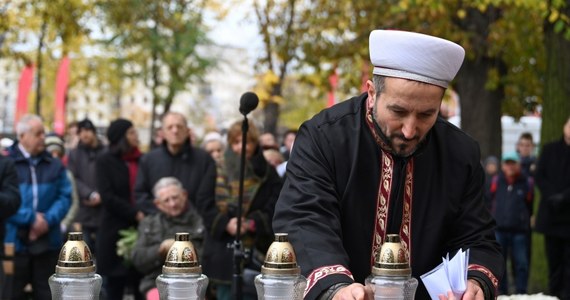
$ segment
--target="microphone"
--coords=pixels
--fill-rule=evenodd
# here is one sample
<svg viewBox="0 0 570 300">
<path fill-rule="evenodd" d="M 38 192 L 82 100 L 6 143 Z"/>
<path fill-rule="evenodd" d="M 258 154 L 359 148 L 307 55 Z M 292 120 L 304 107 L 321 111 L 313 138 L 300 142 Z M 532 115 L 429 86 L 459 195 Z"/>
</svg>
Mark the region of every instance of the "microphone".
<svg viewBox="0 0 570 300">
<path fill-rule="evenodd" d="M 248 114 L 252 111 L 258 106 L 259 100 L 258 96 L 255 93 L 251 92 L 246 92 L 241 96 L 240 101 L 240 105 L 239 109 L 240 113 L 244 115 L 244 116 Z"/>
</svg>

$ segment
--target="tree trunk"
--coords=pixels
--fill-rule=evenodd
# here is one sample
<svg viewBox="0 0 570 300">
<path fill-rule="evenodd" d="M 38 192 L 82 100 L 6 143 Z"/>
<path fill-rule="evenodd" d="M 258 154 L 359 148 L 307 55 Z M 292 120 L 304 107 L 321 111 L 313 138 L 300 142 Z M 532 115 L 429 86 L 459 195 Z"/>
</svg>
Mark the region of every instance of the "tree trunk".
<svg viewBox="0 0 570 300">
<path fill-rule="evenodd" d="M 494 62 L 486 58 L 482 58 L 477 61 L 466 60 L 461 68 L 457 78 L 457 83 L 456 90 L 460 96 L 461 114 L 461 128 L 479 142 L 482 159 L 490 155 L 500 157 L 502 144 L 501 111 L 501 102 L 503 98 L 502 87 L 492 91 L 485 88 L 487 80 L 488 70 L 494 67 Z"/>
<path fill-rule="evenodd" d="M 264 128 L 263 132 L 267 132 L 271 133 L 275 136 L 277 136 L 277 122 L 279 117 L 280 111 L 280 105 L 273 101 L 269 101 L 263 109 L 264 115 Z M 278 96 L 282 96 L 282 83 L 281 82 L 274 84 L 273 88 L 272 95 Z"/>
<path fill-rule="evenodd" d="M 570 116 L 570 55 L 570 41 L 564 38 L 564 30 L 558 34 L 554 30 L 554 25 L 545 19 L 544 28 L 544 36 L 547 62 L 544 80 L 544 91 L 541 136 L 541 144 L 547 143 L 560 138 L 562 134 L 563 125 Z M 566 7 L 560 9 L 567 15 L 570 15 L 570 0 L 566 0 Z"/>
<path fill-rule="evenodd" d="M 159 77 L 158 54 L 156 50 L 157 49 L 153 49 L 152 56 L 152 67 L 151 69 L 153 81 L 152 92 L 153 97 L 152 101 L 151 116 L 150 132 L 149 145 L 152 145 L 154 137 L 156 131 L 155 124 L 158 117 L 156 110 L 157 106 L 159 102 L 158 88 L 159 84 Z"/>
<path fill-rule="evenodd" d="M 37 56 L 37 73 L 36 90 L 36 94 L 35 113 L 39 116 L 41 116 L 41 96 L 42 62 L 42 52 L 44 44 L 44 39 L 46 34 L 47 26 L 47 16 L 44 14 L 42 21 L 41 31 L 40 33 L 38 49 Z"/>
</svg>

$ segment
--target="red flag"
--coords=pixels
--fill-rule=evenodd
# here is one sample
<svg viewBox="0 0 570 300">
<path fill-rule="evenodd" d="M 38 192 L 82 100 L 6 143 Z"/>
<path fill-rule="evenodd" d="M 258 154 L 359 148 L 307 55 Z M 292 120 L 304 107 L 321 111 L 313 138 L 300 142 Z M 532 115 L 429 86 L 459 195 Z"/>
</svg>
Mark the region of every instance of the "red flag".
<svg viewBox="0 0 570 300">
<path fill-rule="evenodd" d="M 70 62 L 69 58 L 66 56 L 62 58 L 60 63 L 57 75 L 56 83 L 55 96 L 55 107 L 54 130 L 56 134 L 63 135 L 65 130 L 65 98 L 68 84 L 69 80 L 69 68 Z"/>
<path fill-rule="evenodd" d="M 328 102 L 327 107 L 330 107 L 336 104 L 336 99 L 335 94 L 334 94 L 337 88 L 339 79 L 335 68 L 329 77 L 329 81 L 331 88 L 328 93 Z"/>
<path fill-rule="evenodd" d="M 34 66 L 31 64 L 26 66 L 23 70 L 19 81 L 17 101 L 16 104 L 16 110 L 14 120 L 14 129 L 16 125 L 20 118 L 28 112 L 28 97 L 30 92 L 34 77 Z"/>
</svg>

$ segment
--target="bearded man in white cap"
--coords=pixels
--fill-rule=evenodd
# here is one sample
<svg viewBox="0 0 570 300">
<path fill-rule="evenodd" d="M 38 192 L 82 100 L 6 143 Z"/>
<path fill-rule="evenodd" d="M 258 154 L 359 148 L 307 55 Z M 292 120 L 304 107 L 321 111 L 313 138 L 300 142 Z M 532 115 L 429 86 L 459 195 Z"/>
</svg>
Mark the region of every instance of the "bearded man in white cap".
<svg viewBox="0 0 570 300">
<path fill-rule="evenodd" d="M 504 262 L 494 235 L 494 221 L 484 205 L 483 194 L 484 175 L 477 142 L 451 124 L 438 117 L 440 106 L 445 90 L 460 68 L 464 57 L 464 49 L 453 42 L 422 34 L 400 31 L 376 30 L 370 34 L 370 55 L 374 70 L 373 80 L 366 83 L 367 92 L 323 111 L 301 126 L 287 168 L 286 180 L 275 210 L 273 231 L 288 233 L 297 255 L 297 261 L 308 281 L 304 299 L 373 299 L 372 290 L 361 285 L 371 272 L 372 263 L 387 234 L 399 234 L 406 253 L 411 263 L 412 275 L 417 278 L 439 265 L 443 256 L 461 249 L 470 249 L 467 289 L 462 299 L 490 299 L 495 297 L 498 280 L 504 272 Z M 415 299 L 429 299 L 425 286 L 420 282 Z"/>
</svg>

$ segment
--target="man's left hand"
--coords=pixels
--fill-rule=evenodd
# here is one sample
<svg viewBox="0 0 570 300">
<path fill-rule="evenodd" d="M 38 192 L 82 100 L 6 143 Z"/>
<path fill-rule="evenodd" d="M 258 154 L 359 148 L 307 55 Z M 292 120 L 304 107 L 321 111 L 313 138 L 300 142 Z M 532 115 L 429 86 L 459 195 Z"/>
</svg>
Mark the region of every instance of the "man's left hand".
<svg viewBox="0 0 570 300">
<path fill-rule="evenodd" d="M 34 241 L 49 231 L 49 226 L 42 213 L 37 212 L 36 214 L 36 218 L 30 229 L 28 237 L 30 241 Z"/>
<path fill-rule="evenodd" d="M 484 300 L 484 293 L 481 287 L 478 282 L 472 279 L 469 279 L 467 283 L 467 288 L 462 298 L 462 300 Z M 439 297 L 440 300 L 456 300 L 456 299 L 451 291 L 449 291 L 447 295 L 447 296 L 441 294 Z"/>
</svg>

